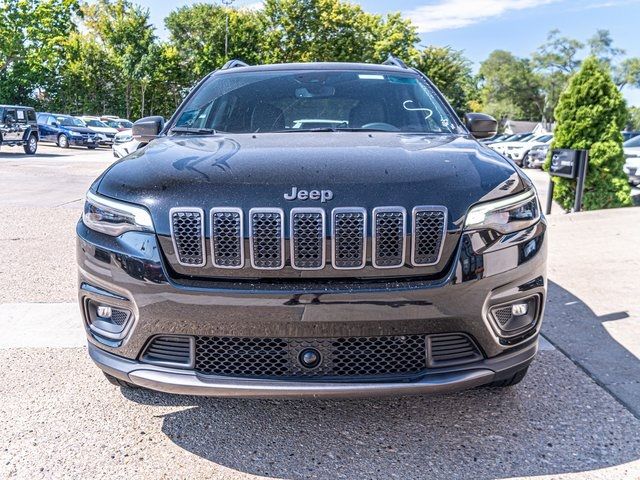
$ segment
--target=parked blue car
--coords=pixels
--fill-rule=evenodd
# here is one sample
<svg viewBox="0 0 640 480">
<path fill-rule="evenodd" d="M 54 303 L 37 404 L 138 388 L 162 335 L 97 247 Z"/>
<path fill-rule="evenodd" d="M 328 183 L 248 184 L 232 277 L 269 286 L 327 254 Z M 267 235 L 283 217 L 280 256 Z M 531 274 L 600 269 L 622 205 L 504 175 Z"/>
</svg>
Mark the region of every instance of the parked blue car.
<svg viewBox="0 0 640 480">
<path fill-rule="evenodd" d="M 85 125 L 83 121 L 68 115 L 45 113 L 38 113 L 37 119 L 40 141 L 45 142 L 55 143 L 62 148 L 67 148 L 70 146 L 85 146 L 90 149 L 97 149 L 100 140 L 99 136 Z"/>
</svg>

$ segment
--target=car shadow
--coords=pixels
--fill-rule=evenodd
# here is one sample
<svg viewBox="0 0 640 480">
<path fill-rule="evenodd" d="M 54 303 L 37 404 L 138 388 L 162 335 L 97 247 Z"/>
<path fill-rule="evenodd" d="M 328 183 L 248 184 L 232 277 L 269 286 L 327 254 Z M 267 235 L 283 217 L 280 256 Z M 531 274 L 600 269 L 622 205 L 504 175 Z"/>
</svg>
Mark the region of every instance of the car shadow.
<svg viewBox="0 0 640 480">
<path fill-rule="evenodd" d="M 640 422 L 594 383 L 558 350 L 541 352 L 523 382 L 516 387 L 504 389 L 481 388 L 455 394 L 423 397 L 387 398 L 355 400 L 268 400 L 224 399 L 169 395 L 145 390 L 123 389 L 123 394 L 130 400 L 140 404 L 170 407 L 163 417 L 162 432 L 176 445 L 207 460 L 240 472 L 274 478 L 474 478 L 503 478 L 591 471 L 637 460 L 640 456 Z M 594 327 L 597 318 L 589 308 L 557 284 L 550 283 L 550 303 L 547 311 L 553 339 L 563 329 L 572 330 L 575 325 L 565 323 L 562 302 L 570 298 L 581 305 L 574 320 Z M 599 340 L 616 348 L 600 324 Z"/>
</svg>

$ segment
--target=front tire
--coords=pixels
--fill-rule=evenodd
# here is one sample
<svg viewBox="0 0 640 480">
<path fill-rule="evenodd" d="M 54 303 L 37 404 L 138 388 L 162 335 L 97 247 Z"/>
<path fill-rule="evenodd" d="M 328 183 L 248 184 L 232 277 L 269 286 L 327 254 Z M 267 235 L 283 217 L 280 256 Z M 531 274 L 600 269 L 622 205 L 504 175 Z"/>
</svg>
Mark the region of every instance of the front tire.
<svg viewBox="0 0 640 480">
<path fill-rule="evenodd" d="M 96 146 L 88 146 L 87 148 L 91 150 L 94 150 L 98 147 Z"/>
<path fill-rule="evenodd" d="M 23 147 L 25 154 L 30 155 L 35 155 L 37 150 L 38 142 L 36 136 L 32 134 L 31 136 L 30 134 L 28 141 L 23 146 Z"/>
<path fill-rule="evenodd" d="M 64 134 L 62 134 L 58 136 L 58 141 L 57 143 L 60 148 L 69 148 L 69 141 L 66 135 Z"/>
</svg>

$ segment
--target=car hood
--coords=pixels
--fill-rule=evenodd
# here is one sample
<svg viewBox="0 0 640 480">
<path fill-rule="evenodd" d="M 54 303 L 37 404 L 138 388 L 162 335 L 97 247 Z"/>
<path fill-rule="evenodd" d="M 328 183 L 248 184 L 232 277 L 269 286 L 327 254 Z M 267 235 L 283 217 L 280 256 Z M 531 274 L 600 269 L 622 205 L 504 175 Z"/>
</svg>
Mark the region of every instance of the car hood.
<svg viewBox="0 0 640 480">
<path fill-rule="evenodd" d="M 160 138 L 112 165 L 93 186 L 100 194 L 116 199 L 147 206 L 152 214 L 157 231 L 163 234 L 169 231 L 168 212 L 171 207 L 198 207 L 207 210 L 213 207 L 232 206 L 247 209 L 254 207 L 323 207 L 327 210 L 341 206 L 356 206 L 370 209 L 377 206 L 404 206 L 409 212 L 415 205 L 444 205 L 449 209 L 450 227 L 458 226 L 470 205 L 517 192 L 523 188 L 522 180 L 511 163 L 470 137 L 455 135 L 420 135 L 412 134 L 344 132 L 278 133 L 201 136 L 172 136 Z M 332 190 L 333 198 L 325 203 L 309 200 L 286 201 L 283 196 L 294 188 L 308 190 Z"/>
<path fill-rule="evenodd" d="M 75 132 L 83 134 L 89 134 L 96 133 L 90 129 L 86 127 L 68 126 L 63 126 L 60 128 Z"/>
</svg>

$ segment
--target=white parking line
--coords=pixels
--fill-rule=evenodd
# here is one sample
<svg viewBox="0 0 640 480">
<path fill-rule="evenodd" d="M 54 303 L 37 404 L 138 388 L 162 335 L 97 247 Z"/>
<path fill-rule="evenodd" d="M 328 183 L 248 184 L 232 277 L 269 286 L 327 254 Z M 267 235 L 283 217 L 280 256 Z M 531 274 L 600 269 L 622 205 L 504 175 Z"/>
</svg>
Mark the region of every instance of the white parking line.
<svg viewBox="0 0 640 480">
<path fill-rule="evenodd" d="M 15 348 L 63 347 L 77 347 L 86 345 L 86 339 L 77 303 L 13 303 L 11 304 L 0 304 L 0 349 Z"/>
</svg>

